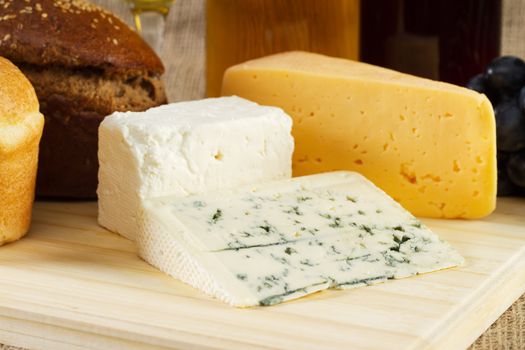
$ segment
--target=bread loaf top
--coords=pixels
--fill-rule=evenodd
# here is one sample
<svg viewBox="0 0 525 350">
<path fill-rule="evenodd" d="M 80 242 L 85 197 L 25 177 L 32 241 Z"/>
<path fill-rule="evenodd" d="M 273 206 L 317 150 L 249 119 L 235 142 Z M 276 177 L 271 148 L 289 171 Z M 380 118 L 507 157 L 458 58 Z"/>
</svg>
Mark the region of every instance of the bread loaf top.
<svg viewBox="0 0 525 350">
<path fill-rule="evenodd" d="M 0 57 L 0 161 L 4 155 L 10 153 L 21 147 L 24 143 L 33 141 L 35 137 L 39 138 L 42 131 L 43 123 L 43 118 L 39 111 L 39 105 L 35 91 L 29 81 L 22 73 L 19 69 L 6 59 Z"/>
<path fill-rule="evenodd" d="M 139 72 L 150 72 L 162 75 L 164 69 L 161 60 L 139 35 L 119 19 L 107 11 L 84 0 L 0 0 L 0 52 L 7 58 L 15 62 L 22 62 L 40 66 L 55 65 L 72 68 L 96 68 L 107 74 L 135 74 Z"/>
<path fill-rule="evenodd" d="M 33 87 L 29 81 L 20 70 L 5 58 L 0 57 L 0 127 L 3 125 L 11 125 L 16 124 L 29 113 L 38 113 L 39 109 L 39 104 Z"/>
</svg>

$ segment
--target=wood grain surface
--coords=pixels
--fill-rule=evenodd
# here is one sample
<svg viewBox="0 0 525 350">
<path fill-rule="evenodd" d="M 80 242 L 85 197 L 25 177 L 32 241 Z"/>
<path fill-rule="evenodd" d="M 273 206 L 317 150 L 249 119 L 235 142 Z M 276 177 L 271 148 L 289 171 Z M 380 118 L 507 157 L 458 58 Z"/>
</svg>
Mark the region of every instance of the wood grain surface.
<svg viewBox="0 0 525 350">
<path fill-rule="evenodd" d="M 329 291 L 271 307 L 244 309 L 235 309 L 215 300 L 184 284 L 162 274 L 138 258 L 132 243 L 99 227 L 96 222 L 96 203 L 78 203 L 40 202 L 36 204 L 33 229 L 25 239 L 2 248 L 0 256 L 0 274 L 2 281 L 0 292 L 0 342 L 34 349 L 81 349 L 93 347 L 119 349 L 178 348 L 217 349 L 342 349 L 390 349 L 394 343 L 396 349 L 462 349 L 468 346 L 504 312 L 525 290 L 525 201 L 514 199 L 500 200 L 497 212 L 482 221 L 424 220 L 436 233 L 456 247 L 468 261 L 463 267 L 348 291 Z"/>
</svg>

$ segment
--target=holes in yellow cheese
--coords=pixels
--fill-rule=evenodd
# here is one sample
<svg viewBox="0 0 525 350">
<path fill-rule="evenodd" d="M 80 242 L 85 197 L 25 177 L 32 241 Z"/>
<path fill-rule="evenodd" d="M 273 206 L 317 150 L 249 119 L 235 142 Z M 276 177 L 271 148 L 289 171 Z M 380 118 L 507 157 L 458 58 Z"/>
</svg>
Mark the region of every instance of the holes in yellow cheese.
<svg viewBox="0 0 525 350">
<path fill-rule="evenodd" d="M 425 175 L 421 177 L 423 178 L 421 179 L 426 180 L 430 180 L 434 182 L 441 182 L 441 177 L 436 175 L 428 174 Z"/>
<path fill-rule="evenodd" d="M 391 132 L 389 132 L 389 137 L 391 141 L 395 141 L 394 134 Z"/>
<path fill-rule="evenodd" d="M 297 160 L 300 163 L 308 162 L 309 158 L 306 154 L 305 156 L 302 157 Z"/>
<path fill-rule="evenodd" d="M 400 169 L 400 175 L 408 182 L 412 184 L 417 184 L 417 177 L 415 173 L 412 168 L 412 164 L 406 163 L 402 163 Z"/>
<path fill-rule="evenodd" d="M 453 163 L 453 171 L 456 172 L 460 172 L 461 170 L 460 168 L 457 160 L 454 160 Z"/>
</svg>

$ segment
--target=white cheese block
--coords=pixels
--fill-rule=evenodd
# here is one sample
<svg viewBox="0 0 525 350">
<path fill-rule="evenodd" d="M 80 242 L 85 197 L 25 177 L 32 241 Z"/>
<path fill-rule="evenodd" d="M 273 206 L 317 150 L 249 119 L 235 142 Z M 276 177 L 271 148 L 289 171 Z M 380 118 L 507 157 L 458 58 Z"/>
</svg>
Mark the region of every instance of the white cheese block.
<svg viewBox="0 0 525 350">
<path fill-rule="evenodd" d="M 382 191 L 361 175 L 351 172 L 333 172 L 302 177 L 219 193 L 193 196 L 185 198 L 167 197 L 148 200 L 145 204 L 143 227 L 138 238 L 139 254 L 147 261 L 161 270 L 229 304 L 240 307 L 259 305 L 270 305 L 328 288 L 351 288 L 451 267 L 462 263 L 463 259 L 451 246 L 443 242 L 418 220 Z"/>
<path fill-rule="evenodd" d="M 99 184 L 98 188 L 99 208 L 98 220 L 101 225 L 134 241 L 139 225 L 137 220 L 140 215 L 141 201 L 147 198 L 170 195 L 180 196 L 232 188 L 241 185 L 287 178 L 291 177 L 291 160 L 293 149 L 293 139 L 291 135 L 291 119 L 279 108 L 262 106 L 239 97 L 228 97 L 170 104 L 154 108 L 144 112 L 115 113 L 104 119 L 99 130 Z"/>
</svg>

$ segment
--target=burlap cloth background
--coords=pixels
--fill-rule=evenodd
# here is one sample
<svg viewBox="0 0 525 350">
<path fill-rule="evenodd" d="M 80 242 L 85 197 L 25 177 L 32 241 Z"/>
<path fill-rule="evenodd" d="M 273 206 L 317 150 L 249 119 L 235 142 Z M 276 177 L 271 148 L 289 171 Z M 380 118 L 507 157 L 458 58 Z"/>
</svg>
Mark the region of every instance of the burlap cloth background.
<svg viewBox="0 0 525 350">
<path fill-rule="evenodd" d="M 204 96 L 205 82 L 205 18 L 204 14 L 205 0 L 177 0 L 167 20 L 164 44 L 161 55 L 167 70 L 165 78 L 170 101 L 175 101 L 200 98 Z M 515 350 L 525 350 L 525 294 L 514 303 L 484 334 L 479 337 L 469 350 L 498 350 L 502 349 Z M 132 24 L 132 18 L 123 0 L 91 0 L 100 4 L 122 17 L 127 23 Z M 19 350 L 21 349 L 0 344 L 0 350 Z"/>
</svg>

